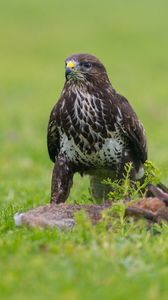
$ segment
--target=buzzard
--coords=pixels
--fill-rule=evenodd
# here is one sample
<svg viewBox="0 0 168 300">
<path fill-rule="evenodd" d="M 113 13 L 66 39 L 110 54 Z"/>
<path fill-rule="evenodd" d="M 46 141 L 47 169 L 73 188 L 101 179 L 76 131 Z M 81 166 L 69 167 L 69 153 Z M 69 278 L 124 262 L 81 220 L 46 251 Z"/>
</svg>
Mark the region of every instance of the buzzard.
<svg viewBox="0 0 168 300">
<path fill-rule="evenodd" d="M 104 66 L 95 56 L 88 54 L 75 54 L 65 59 L 65 83 L 59 99 L 52 110 L 49 120 L 47 140 L 49 156 L 54 163 L 51 188 L 51 202 L 56 203 L 65 202 L 69 194 L 72 185 L 74 173 L 78 172 L 82 175 L 89 174 L 91 179 L 91 191 L 94 197 L 105 199 L 108 187 L 102 184 L 102 179 L 108 177 L 114 179 L 123 177 L 125 164 L 131 162 L 133 166 L 131 176 L 132 180 L 142 180 L 144 173 L 143 165 L 147 157 L 147 144 L 143 126 L 127 99 L 116 91 L 111 84 Z"/>
</svg>

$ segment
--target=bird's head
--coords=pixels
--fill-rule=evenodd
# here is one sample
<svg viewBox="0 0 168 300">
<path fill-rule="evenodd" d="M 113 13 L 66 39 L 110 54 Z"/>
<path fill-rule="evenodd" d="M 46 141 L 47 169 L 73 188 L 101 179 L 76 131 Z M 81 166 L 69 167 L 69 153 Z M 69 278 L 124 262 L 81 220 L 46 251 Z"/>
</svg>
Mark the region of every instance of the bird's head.
<svg viewBox="0 0 168 300">
<path fill-rule="evenodd" d="M 102 79 L 103 78 L 107 80 L 108 78 L 105 67 L 103 65 L 95 56 L 88 54 L 74 54 L 66 59 L 65 62 L 65 73 L 66 81 L 77 82 L 90 82 Z"/>
</svg>

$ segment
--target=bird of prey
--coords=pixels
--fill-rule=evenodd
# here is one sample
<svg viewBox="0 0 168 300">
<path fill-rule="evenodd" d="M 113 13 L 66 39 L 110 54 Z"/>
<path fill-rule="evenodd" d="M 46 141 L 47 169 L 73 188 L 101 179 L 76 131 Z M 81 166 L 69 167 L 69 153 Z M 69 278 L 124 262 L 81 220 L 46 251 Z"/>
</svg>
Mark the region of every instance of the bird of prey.
<svg viewBox="0 0 168 300">
<path fill-rule="evenodd" d="M 106 178 L 119 179 L 123 177 L 125 164 L 131 162 L 133 167 L 130 178 L 134 181 L 143 179 L 144 171 L 143 165 L 147 158 L 147 144 L 143 126 L 127 99 L 116 91 L 111 84 L 104 66 L 99 59 L 92 55 L 88 54 L 75 54 L 65 59 L 65 83 L 59 99 L 52 110 L 49 121 L 47 139 L 49 156 L 54 163 L 51 188 L 51 202 L 56 203 L 65 202 L 68 197 L 72 183 L 74 173 L 78 172 L 82 175 L 89 174 L 91 179 L 91 191 L 94 197 L 98 199 L 106 197 L 107 190 L 107 186 L 102 184 L 102 179 Z"/>
</svg>

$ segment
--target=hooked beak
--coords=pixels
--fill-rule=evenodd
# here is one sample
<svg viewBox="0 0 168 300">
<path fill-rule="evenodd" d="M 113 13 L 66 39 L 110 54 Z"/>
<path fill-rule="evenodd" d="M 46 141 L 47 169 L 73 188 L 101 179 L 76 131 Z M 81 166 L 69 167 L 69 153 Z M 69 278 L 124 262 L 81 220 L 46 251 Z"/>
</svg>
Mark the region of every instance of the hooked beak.
<svg viewBox="0 0 168 300">
<path fill-rule="evenodd" d="M 65 75 L 66 77 L 70 74 L 75 70 L 76 65 L 75 61 L 71 60 L 72 61 L 68 61 L 66 65 Z"/>
</svg>

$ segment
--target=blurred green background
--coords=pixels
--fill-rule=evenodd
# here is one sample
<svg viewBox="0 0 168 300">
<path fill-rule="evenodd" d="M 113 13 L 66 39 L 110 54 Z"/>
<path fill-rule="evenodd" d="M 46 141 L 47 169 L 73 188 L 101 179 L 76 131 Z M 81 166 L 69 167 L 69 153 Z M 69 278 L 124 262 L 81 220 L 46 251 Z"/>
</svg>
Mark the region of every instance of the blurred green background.
<svg viewBox="0 0 168 300">
<path fill-rule="evenodd" d="M 25 276 L 24 270 L 28 271 L 29 267 L 26 256 L 22 255 L 25 251 L 20 243 L 25 233 L 24 242 L 29 234 L 26 250 L 30 251 L 33 240 L 44 238 L 22 231 L 17 231 L 13 226 L 13 212 L 23 210 L 49 201 L 52 165 L 48 157 L 46 143 L 46 130 L 49 116 L 51 109 L 59 97 L 64 81 L 64 60 L 69 55 L 78 52 L 87 52 L 95 55 L 105 64 L 110 78 L 114 87 L 129 100 L 140 118 L 144 124 L 147 134 L 149 150 L 149 158 L 162 170 L 162 181 L 168 185 L 168 144 L 167 131 L 168 109 L 168 16 L 168 2 L 164 0 L 119 1 L 109 0 L 100 1 L 78 0 L 65 1 L 51 0 L 47 1 L 41 0 L 2 0 L 0 4 L 0 133 L 0 186 L 1 228 L 6 235 L 0 245 L 3 245 L 5 261 L 9 268 L 11 262 L 8 256 L 12 248 L 16 254 L 14 265 L 17 269 L 18 263 L 22 266 L 17 276 L 13 270 L 17 279 Z M 88 197 L 87 186 L 89 181 L 76 176 L 72 192 L 69 201 L 77 201 L 84 202 Z M 17 280 L 12 280 L 11 273 L 7 271 L 3 287 L 8 299 L 12 299 L 9 291 L 14 291 L 17 300 L 23 298 L 24 288 L 18 299 L 17 290 Z M 43 271 L 44 267 L 41 256 L 36 263 Z M 54 272 L 50 265 L 51 279 L 54 287 Z M 75 299 L 75 283 L 74 288 L 68 299 Z M 150 293 L 152 299 L 157 295 L 155 291 Z M 98 270 L 93 268 L 93 272 L 101 272 L 101 266 Z M 34 263 L 30 254 L 31 268 Z M 64 273 L 64 268 L 60 267 L 60 272 Z M 120 283 L 115 280 L 116 286 Z M 13 242 L 9 243 L 11 237 Z M 8 244 L 7 248 L 4 243 Z"/>
</svg>

